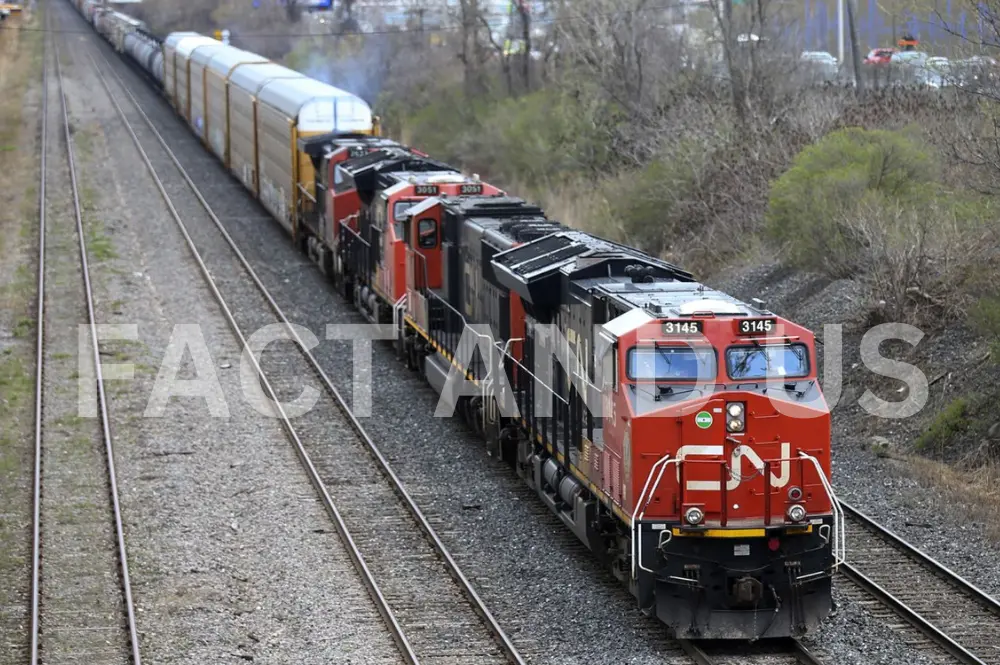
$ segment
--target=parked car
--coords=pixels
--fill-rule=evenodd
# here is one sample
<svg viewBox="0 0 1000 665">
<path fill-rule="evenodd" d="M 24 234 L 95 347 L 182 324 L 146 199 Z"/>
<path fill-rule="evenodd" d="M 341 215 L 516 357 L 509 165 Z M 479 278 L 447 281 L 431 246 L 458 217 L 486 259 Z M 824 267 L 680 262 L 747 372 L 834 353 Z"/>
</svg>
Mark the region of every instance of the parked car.
<svg viewBox="0 0 1000 665">
<path fill-rule="evenodd" d="M 894 65 L 901 65 L 920 66 L 924 65 L 930 56 L 926 52 L 918 51 L 897 51 L 891 55 L 889 64 Z"/>
<path fill-rule="evenodd" d="M 831 53 L 820 51 L 805 51 L 800 55 L 800 60 L 805 66 L 807 74 L 817 79 L 824 81 L 831 81 L 836 79 L 840 70 L 840 64 L 836 58 Z"/>
<path fill-rule="evenodd" d="M 930 57 L 925 62 L 918 75 L 923 79 L 921 82 L 932 87 L 944 87 L 948 85 L 952 85 L 954 79 L 952 71 L 951 61 L 947 58 L 941 57 Z"/>
<path fill-rule="evenodd" d="M 996 85 L 998 77 L 998 63 L 994 58 L 986 56 L 973 56 L 966 59 L 954 61 L 951 68 L 956 85 L 973 88 L 988 85 Z"/>
<path fill-rule="evenodd" d="M 871 50 L 863 61 L 863 64 L 868 65 L 888 65 L 892 56 L 896 52 L 896 48 L 877 48 Z"/>
</svg>

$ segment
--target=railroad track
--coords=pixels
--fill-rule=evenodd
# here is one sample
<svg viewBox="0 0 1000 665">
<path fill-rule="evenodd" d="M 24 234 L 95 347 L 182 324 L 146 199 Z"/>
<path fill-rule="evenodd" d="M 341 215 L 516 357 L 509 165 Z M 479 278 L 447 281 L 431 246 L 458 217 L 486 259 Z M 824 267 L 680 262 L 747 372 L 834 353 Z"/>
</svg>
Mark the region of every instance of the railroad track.
<svg viewBox="0 0 1000 665">
<path fill-rule="evenodd" d="M 698 665 L 824 665 L 817 657 L 796 640 L 781 639 L 754 643 L 739 642 L 735 644 L 723 642 L 708 642 L 685 640 L 680 641 L 682 647 L 689 657 Z"/>
<path fill-rule="evenodd" d="M 328 447 L 325 452 L 321 446 L 314 446 L 312 442 L 306 437 L 302 437 L 302 440 L 299 442 L 307 454 L 306 456 L 310 459 L 323 459 L 324 463 L 315 465 L 317 474 L 320 476 L 319 481 L 321 484 L 325 484 L 331 495 L 337 498 L 335 490 L 340 483 L 346 483 L 357 482 L 358 478 L 364 478 L 363 486 L 368 487 L 369 483 L 373 484 L 377 484 L 374 478 L 367 475 L 357 476 L 353 475 L 353 472 L 342 469 L 337 466 L 326 466 L 326 460 L 333 456 L 338 456 L 337 452 L 330 453 L 338 449 L 335 447 Z M 238 257 L 240 262 L 239 271 L 245 275 L 241 278 L 228 278 L 223 277 L 224 271 L 212 271 L 219 276 L 220 281 L 224 282 L 228 279 L 228 282 L 221 284 L 223 290 L 240 288 L 254 288 L 260 291 L 263 290 L 260 280 L 253 276 L 248 264 L 239 252 L 220 224 L 219 219 L 204 201 L 204 197 L 196 196 L 199 200 L 193 207 L 201 206 L 204 209 L 198 214 L 203 215 L 207 215 L 211 218 L 203 225 L 209 228 L 213 227 L 217 230 L 217 235 L 221 235 L 229 247 L 226 252 L 235 252 Z M 161 151 L 169 151 L 169 148 L 156 131 L 153 125 L 141 110 L 137 102 L 128 90 L 127 86 L 115 72 L 114 76 L 118 78 L 118 82 L 126 92 L 125 94 L 130 98 L 138 113 L 142 113 L 142 122 L 136 123 L 139 133 L 145 133 L 147 140 L 151 144 L 159 143 Z M 303 359 L 307 361 L 306 374 L 313 373 L 319 376 L 323 382 L 327 393 L 326 397 L 333 401 L 324 405 L 321 411 L 325 413 L 332 413 L 333 411 L 342 407 L 343 400 L 340 400 L 332 385 L 320 369 L 317 363 L 307 353 Z M 754 662 L 759 662 L 763 663 L 772 662 L 817 662 L 815 658 L 807 653 L 802 653 L 797 646 L 795 651 L 781 650 L 771 653 L 760 653 L 755 656 Z M 703 645 L 699 645 L 695 648 L 702 652 L 701 656 L 690 655 L 696 662 L 746 662 L 746 653 L 741 651 L 739 655 L 732 653 L 710 651 Z M 273 383 L 277 391 L 283 394 L 287 393 L 293 395 L 298 394 L 301 384 L 291 381 L 287 376 L 276 374 L 272 378 L 274 379 Z M 251 330 L 253 325 L 258 322 L 247 316 L 247 312 L 236 312 L 230 319 L 232 325 L 243 325 L 243 330 Z M 269 308 L 277 316 L 271 317 L 271 321 L 277 321 L 283 325 L 287 324 L 287 320 L 280 312 L 271 295 L 260 294 L 265 300 L 269 301 L 264 309 Z M 420 621 L 412 608 L 407 606 L 405 599 L 402 606 L 406 606 L 402 613 L 411 612 L 408 616 L 402 618 L 399 622 L 404 629 L 407 624 L 412 625 L 420 625 Z M 173 153 L 166 152 L 170 159 L 163 160 L 163 168 L 155 169 L 162 173 L 164 168 L 182 170 L 180 164 L 172 154 Z M 433 658 L 439 657 L 435 651 L 434 640 L 432 639 L 425 645 L 419 648 L 426 647 Z M 387 605 L 391 607 L 394 601 L 398 601 L 401 596 L 396 596 L 391 592 L 387 592 Z M 368 443 L 364 442 L 365 435 L 358 435 L 357 429 L 352 436 L 356 437 L 360 437 L 361 448 L 368 448 Z M 457 633 L 464 629 L 465 624 L 456 623 L 454 627 L 449 630 L 453 634 Z M 398 513 L 397 515 L 384 517 L 387 521 L 397 525 Z M 492 658 L 493 654 L 487 654 L 488 649 L 483 651 L 473 651 L 477 655 L 484 655 L 485 658 Z M 369 536 L 377 542 L 380 538 L 384 541 L 385 536 L 378 533 L 374 533 Z M 190 180 L 185 174 L 186 186 L 190 188 L 193 194 L 196 190 Z M 498 639 L 495 633 L 492 640 L 503 647 L 503 639 Z M 237 284 L 241 279 L 245 282 L 248 280 L 254 283 L 252 287 L 245 283 L 241 285 Z M 272 223 L 267 218 L 263 218 L 261 223 Z M 143 124 L 148 128 L 145 131 L 137 126 Z M 192 234 L 199 233 L 192 224 Z M 971 660 L 962 662 L 992 662 L 990 661 L 980 661 Z M 403 506 L 409 512 L 411 509 L 405 505 L 406 501 L 403 501 Z M 302 427 L 303 430 L 311 429 L 311 426 L 307 425 Z M 907 613 L 903 609 L 895 610 L 902 614 Z M 699 657 L 709 658 L 707 661 L 698 660 Z M 459 590 L 464 592 L 463 585 L 459 584 Z M 242 320 L 239 324 L 235 322 L 235 318 Z M 388 566 L 382 570 L 391 570 L 392 568 Z M 311 452 L 316 453 L 311 457 L 307 456 Z M 204 161 L 213 161 L 209 158 L 205 157 Z M 471 604 L 475 610 L 476 603 L 472 602 Z M 367 543 L 362 543 L 362 550 Z M 380 472 L 386 474 L 383 468 Z M 327 406 L 332 407 L 328 412 Z M 299 345 L 301 349 L 301 340 L 299 340 Z M 378 577 L 378 570 L 376 570 L 376 577 Z M 137 145 L 140 139 L 136 138 Z M 290 371 L 286 368 L 281 371 Z M 359 536 L 360 541 L 365 539 Z M 247 322 L 242 322 L 245 317 Z M 359 445 L 357 440 L 354 445 Z M 441 557 L 438 553 L 435 557 Z M 349 421 L 357 420 L 350 418 Z M 741 659 L 734 661 L 733 658 Z M 467 594 L 465 599 L 469 600 Z M 384 463 L 384 456 L 381 456 Z M 364 533 L 361 530 L 357 533 Z M 459 654 L 452 654 L 457 657 Z M 218 238 L 214 241 L 218 243 Z M 394 475 L 389 470 L 390 475 Z M 357 509 L 361 511 L 363 507 Z M 511 658 L 510 653 L 507 658 Z M 179 219 L 177 223 L 181 223 Z M 349 423 L 353 426 L 353 422 Z M 150 166 L 151 169 L 155 168 Z M 216 288 L 217 291 L 221 290 Z"/>
<path fill-rule="evenodd" d="M 366 450 L 354 450 L 362 455 L 366 452 L 378 462 L 379 471 L 392 480 L 392 491 L 411 515 L 416 517 L 424 536 L 431 542 L 438 557 L 443 559 L 469 599 L 475 598 L 474 609 L 487 625 L 501 648 L 499 652 L 474 643 L 474 627 L 465 619 L 454 625 L 441 624 L 452 648 L 444 657 L 457 663 L 504 662 L 524 663 L 522 656 L 492 619 L 488 610 L 468 583 L 414 501 L 408 494 L 375 443 L 366 433 L 326 374 L 297 335 L 293 335 L 297 348 L 309 365 L 308 370 L 320 379 L 326 391 L 336 402 L 335 406 L 346 415 L 358 440 Z M 358 560 L 373 561 L 383 558 L 376 551 L 385 541 L 385 533 L 378 530 L 379 524 L 399 523 L 399 511 L 368 517 L 369 521 L 352 521 L 348 513 L 366 514 L 365 507 L 377 502 L 384 505 L 392 500 L 381 483 L 374 482 L 369 473 L 353 465 L 330 464 L 329 460 L 342 457 L 317 447 L 317 456 L 309 456 L 316 444 L 292 434 L 304 460 L 322 459 L 322 462 L 306 462 L 317 471 L 313 482 L 334 500 L 327 510 L 337 510 L 344 515 L 345 529 L 341 536 L 360 544 L 357 554 Z M 666 640 L 663 645 L 664 662 L 703 665 L 721 665 L 728 663 L 747 665 L 776 665 L 786 663 L 817 665 L 821 662 L 795 641 L 784 641 L 765 645 L 707 646 L 688 641 Z M 257 276 L 216 215 L 130 92 L 126 84 L 104 59 L 105 63 L 173 166 L 179 172 L 231 252 L 238 258 L 242 269 L 265 300 L 269 309 L 283 325 L 290 326 L 289 321 Z M 408 626 L 415 625 L 422 631 L 432 627 L 420 606 L 428 601 L 415 596 L 412 588 L 401 595 L 385 590 L 386 612 L 392 612 L 405 638 Z M 285 383 L 281 376 L 272 377 L 260 371 L 260 379 L 277 387 L 274 391 L 297 395 L 302 386 Z M 441 659 L 436 640 L 432 639 L 413 647 L 414 656 L 429 651 L 424 661 Z M 391 574 L 391 559 L 382 570 L 376 561 L 369 567 L 375 574 L 371 584 L 378 585 L 379 573 Z M 235 319 L 243 316 L 231 313 L 227 315 L 236 331 L 241 329 Z M 337 493 L 337 487 L 345 484 L 354 488 L 355 492 Z M 544 655 L 532 654 L 535 662 L 544 662 Z M 211 286 L 226 308 L 218 286 Z M 421 553 L 413 560 L 426 559 L 426 553 Z M 324 407 L 317 412 L 327 415 L 331 412 Z M 286 423 L 286 429 L 294 433 L 291 423 Z M 432 589 L 432 597 L 442 592 L 438 589 Z M 190 248 L 198 255 L 198 248 L 193 243 Z M 409 564 L 405 561 L 397 561 L 405 569 Z M 209 270 L 200 259 L 204 274 Z M 365 550 L 366 543 L 374 545 L 373 549 Z M 156 171 L 146 157 L 151 170 Z M 211 271 L 220 275 L 225 271 Z M 175 218 L 183 226 L 183 220 Z"/>
<path fill-rule="evenodd" d="M 113 448 L 95 330 L 94 301 L 72 139 L 58 43 L 49 37 L 52 18 L 47 14 L 43 75 L 40 187 L 37 352 L 36 376 L 31 588 L 30 593 L 30 663 L 79 660 L 95 665 L 130 663 L 141 665 L 140 651 L 120 507 Z M 90 367 L 95 391 L 90 402 L 65 387 L 75 385 L 74 370 Z M 79 344 L 77 322 L 88 322 L 89 351 L 74 362 Z M 97 417 L 79 417 L 80 406 L 91 405 Z M 61 133 L 50 131 L 50 112 L 61 129 Z M 54 83 L 58 104 L 49 104 L 50 88 Z"/>
<path fill-rule="evenodd" d="M 893 610 L 959 662 L 974 665 L 1000 665 L 1000 602 L 978 588 L 850 505 L 842 503 L 847 518 L 848 562 L 842 569 L 847 578 Z"/>
<path fill-rule="evenodd" d="M 279 351 L 263 353 L 250 361 L 265 398 L 271 400 L 272 414 L 280 419 L 320 499 L 331 518 L 405 662 L 414 663 L 525 664 L 524 659 L 478 595 L 373 440 L 367 433 L 227 233 L 213 210 L 121 78 L 98 50 L 92 64 L 152 177 L 205 280 L 244 349 L 249 335 L 271 325 L 291 332 L 297 349 L 281 346 Z M 324 390 L 315 392 L 316 404 L 304 413 L 292 413 L 278 404 L 279 396 L 296 396 L 303 392 L 305 377 L 317 376 Z M 116 93 L 104 72 L 111 72 L 120 92 Z M 123 108 L 120 98 L 128 98 L 130 110 Z"/>
</svg>

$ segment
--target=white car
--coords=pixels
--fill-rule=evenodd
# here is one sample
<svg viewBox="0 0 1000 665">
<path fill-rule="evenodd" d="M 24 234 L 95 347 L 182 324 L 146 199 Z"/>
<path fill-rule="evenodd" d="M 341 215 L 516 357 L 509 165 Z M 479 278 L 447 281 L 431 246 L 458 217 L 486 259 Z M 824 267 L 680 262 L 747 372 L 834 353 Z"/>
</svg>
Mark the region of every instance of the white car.
<svg viewBox="0 0 1000 665">
<path fill-rule="evenodd" d="M 917 51 L 900 51 L 893 54 L 890 59 L 890 65 L 923 65 L 929 58 L 928 53 Z"/>
<path fill-rule="evenodd" d="M 803 51 L 800 57 L 800 61 L 815 68 L 822 78 L 829 80 L 836 78 L 840 69 L 840 64 L 835 56 L 827 52 L 819 51 Z"/>
</svg>

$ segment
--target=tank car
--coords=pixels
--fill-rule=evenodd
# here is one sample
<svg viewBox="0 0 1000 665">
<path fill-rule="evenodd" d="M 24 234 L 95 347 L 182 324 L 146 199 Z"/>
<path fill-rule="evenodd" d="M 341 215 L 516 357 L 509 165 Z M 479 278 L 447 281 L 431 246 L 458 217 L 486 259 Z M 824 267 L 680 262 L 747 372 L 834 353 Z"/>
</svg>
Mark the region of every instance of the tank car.
<svg viewBox="0 0 1000 665">
<path fill-rule="evenodd" d="M 125 35 L 123 41 L 124 53 L 144 71 L 151 76 L 158 86 L 163 86 L 163 56 L 162 45 L 152 37 L 143 31 L 135 31 Z"/>
</svg>

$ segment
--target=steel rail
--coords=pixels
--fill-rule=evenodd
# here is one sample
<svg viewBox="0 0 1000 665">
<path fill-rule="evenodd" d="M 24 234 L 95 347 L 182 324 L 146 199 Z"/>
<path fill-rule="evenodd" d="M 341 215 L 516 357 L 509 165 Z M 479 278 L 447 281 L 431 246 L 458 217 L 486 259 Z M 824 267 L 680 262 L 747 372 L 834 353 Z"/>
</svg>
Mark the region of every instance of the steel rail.
<svg viewBox="0 0 1000 665">
<path fill-rule="evenodd" d="M 950 583 L 976 598 L 985 607 L 1000 617 L 1000 601 L 956 573 L 946 566 L 922 551 L 886 527 L 880 524 L 858 509 L 842 501 L 839 503 L 846 513 L 866 527 L 877 532 L 888 541 L 945 579 Z"/>
<path fill-rule="evenodd" d="M 782 639 L 778 641 L 783 649 L 781 651 L 756 654 L 740 653 L 741 663 L 752 665 L 754 659 L 758 657 L 764 662 L 773 662 L 773 658 L 787 656 L 793 662 L 799 665 L 824 665 L 822 661 L 805 647 L 800 641 L 793 639 Z M 698 641 L 682 638 L 679 642 L 682 649 L 697 665 L 717 665 L 718 660 L 711 655 Z M 729 653 L 722 657 L 729 659 Z"/>
<path fill-rule="evenodd" d="M 270 382 L 252 353 L 248 355 L 258 377 L 275 406 L 283 426 L 291 440 L 313 486 L 320 496 L 325 509 L 331 517 L 340 536 L 346 545 L 346 549 L 387 626 L 404 659 L 412 665 L 419 665 L 418 659 L 350 532 L 290 420 L 283 408 Z M 94 69 L 145 164 L 171 215 L 182 234 L 204 278 L 220 307 L 231 329 L 238 339 L 242 348 L 249 348 L 247 341 L 224 297 L 219 290 L 207 266 L 204 262 L 163 184 L 100 68 L 95 59 L 90 56 Z M 123 89 L 128 90 L 122 82 Z"/>
<path fill-rule="evenodd" d="M 852 565 L 844 562 L 840 569 L 845 576 L 895 612 L 961 662 L 970 665 L 986 665 L 983 661 L 967 650 L 930 622 Z"/>
<path fill-rule="evenodd" d="M 841 502 L 841 506 L 850 517 L 876 534 L 930 571 L 961 591 L 971 596 L 991 612 L 1000 616 L 1000 602 L 896 534 L 851 505 Z M 844 563 L 842 571 L 849 579 L 889 607 L 961 662 L 971 665 L 985 665 L 983 661 L 901 600 L 867 576 L 855 566 Z"/>
<path fill-rule="evenodd" d="M 94 364 L 103 441 L 105 446 L 110 495 L 112 503 L 119 559 L 132 655 L 133 665 L 142 665 L 134 605 L 117 480 L 113 441 L 110 430 L 109 418 L 97 335 L 93 293 L 90 279 L 86 239 L 83 227 L 82 212 L 67 102 L 59 58 L 60 54 L 57 41 L 54 49 L 56 72 L 60 94 L 64 133 L 67 147 L 75 221 L 78 235 L 92 349 L 92 360 Z"/>
<path fill-rule="evenodd" d="M 450 574 L 458 582 L 473 608 L 480 616 L 509 660 L 516 665 L 525 665 L 525 661 L 460 568 L 383 454 L 358 420 L 334 384 L 304 343 L 280 307 L 263 284 L 214 211 L 158 130 L 132 94 L 128 86 L 112 67 L 102 53 L 102 58 L 173 163 L 240 262 L 247 274 L 267 301 L 273 312 L 283 323 L 303 356 L 309 363 L 329 394 L 337 403 L 364 445 L 375 459 L 384 475 L 390 480 L 395 491 L 418 524 L 430 543 L 446 563 Z"/>
<path fill-rule="evenodd" d="M 41 147 L 39 196 L 39 240 L 37 294 L 37 322 L 34 430 L 33 509 L 32 526 L 32 564 L 30 598 L 30 665 L 37 665 L 39 661 L 40 595 L 40 562 L 41 476 L 42 454 L 41 436 L 42 430 L 42 391 L 44 371 L 45 255 L 46 214 L 46 157 L 48 145 L 48 73 L 49 37 L 43 41 L 42 96 L 41 106 L 42 120 L 40 141 Z M 45 34 L 50 35 L 50 14 L 46 10 L 45 23 Z"/>
<path fill-rule="evenodd" d="M 109 484 L 109 493 L 116 533 L 117 548 L 133 665 L 141 665 L 139 642 L 120 504 L 114 453 L 96 331 L 96 321 L 92 285 L 90 279 L 86 239 L 83 227 L 82 212 L 67 102 L 60 61 L 59 45 L 54 41 L 52 50 L 60 99 L 62 122 L 67 149 L 67 157 L 74 214 L 81 261 L 81 267 L 91 341 L 101 425 L 101 435 L 105 450 Z M 40 228 L 38 329 L 36 379 L 35 434 L 35 449 L 31 610 L 31 665 L 37 665 L 39 657 L 41 564 L 40 518 L 42 449 L 41 437 L 42 425 L 42 392 L 44 332 L 44 261 L 46 153 L 49 136 L 47 122 L 48 100 L 48 79 L 43 55 L 43 91 L 42 164 L 40 194 Z M 46 11 L 46 25 L 51 25 L 51 17 Z M 47 42 L 44 55 L 48 55 Z"/>
</svg>

